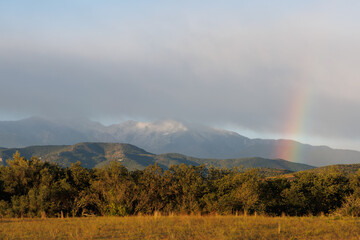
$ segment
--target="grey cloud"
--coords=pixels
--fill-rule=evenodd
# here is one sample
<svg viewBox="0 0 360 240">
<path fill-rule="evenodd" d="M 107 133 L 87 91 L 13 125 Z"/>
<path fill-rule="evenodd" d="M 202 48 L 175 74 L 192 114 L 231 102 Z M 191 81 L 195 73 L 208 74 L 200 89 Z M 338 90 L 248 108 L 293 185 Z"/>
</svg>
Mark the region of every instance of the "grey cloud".
<svg viewBox="0 0 360 240">
<path fill-rule="evenodd" d="M 326 14 L 317 16 L 315 11 L 308 16 L 280 19 L 268 22 L 264 20 L 249 24 L 234 16 L 221 19 L 215 24 L 206 14 L 198 18 L 190 14 L 185 22 L 178 19 L 174 27 L 159 15 L 155 22 L 138 23 L 125 29 L 121 23 L 113 28 L 109 22 L 105 29 L 99 29 L 101 34 L 83 33 L 57 38 L 55 34 L 46 38 L 42 36 L 30 36 L 27 40 L 20 39 L 21 35 L 12 37 L 18 40 L 12 42 L 10 37 L 0 40 L 0 109 L 4 112 L 21 112 L 30 115 L 62 115 L 80 117 L 121 119 L 125 117 L 154 119 L 169 118 L 219 125 L 229 124 L 261 133 L 282 133 L 287 122 L 291 104 L 299 88 L 311 88 L 311 110 L 308 114 L 308 134 L 319 137 L 358 139 L 357 123 L 360 117 L 356 110 L 360 104 L 360 99 L 357 95 L 359 71 L 357 66 L 360 49 L 357 44 L 360 36 L 354 29 L 358 26 L 347 18 L 343 22 L 348 27 L 342 28 L 338 25 L 326 25 L 326 19 L 337 22 Z"/>
</svg>

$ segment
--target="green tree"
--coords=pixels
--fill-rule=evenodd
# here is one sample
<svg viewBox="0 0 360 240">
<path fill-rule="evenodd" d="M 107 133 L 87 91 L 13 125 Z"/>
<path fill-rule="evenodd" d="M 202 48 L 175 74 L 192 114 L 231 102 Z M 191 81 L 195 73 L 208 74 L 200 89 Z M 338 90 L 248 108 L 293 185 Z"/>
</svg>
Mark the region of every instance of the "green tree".
<svg viewBox="0 0 360 240">
<path fill-rule="evenodd" d="M 97 210 L 103 215 L 118 215 L 122 216 L 130 214 L 133 212 L 134 191 L 135 187 L 134 183 L 128 171 L 124 166 L 117 162 L 113 161 L 107 166 L 103 168 L 94 170 L 95 178 L 91 183 L 90 190 L 91 199 L 91 203 L 97 203 Z"/>
<path fill-rule="evenodd" d="M 203 200 L 203 196 L 208 193 L 208 189 L 206 183 L 206 169 L 204 165 L 198 166 L 188 166 L 184 164 L 171 166 L 164 174 L 167 182 L 169 196 L 170 200 L 169 203 L 172 207 L 175 212 L 188 213 L 196 213 L 200 212 L 204 207 L 205 203 Z"/>
<path fill-rule="evenodd" d="M 231 214 L 237 212 L 241 212 L 250 213 L 258 210 L 259 198 L 259 177 L 257 169 L 252 169 L 242 172 L 236 169 L 229 174 L 217 181 L 218 189 L 218 197 L 217 208 L 219 213 L 226 214 Z"/>
<path fill-rule="evenodd" d="M 290 188 L 290 183 L 287 179 L 283 178 L 276 178 L 272 179 L 267 179 L 260 182 L 260 193 L 261 211 L 267 214 L 274 215 L 280 215 L 287 212 L 288 208 L 286 204 L 286 200 L 283 193 L 286 189 Z"/>
<path fill-rule="evenodd" d="M 299 173 L 295 175 L 295 180 L 291 182 L 291 187 L 285 190 L 284 194 L 288 208 L 288 213 L 292 215 L 298 215 L 311 214 L 316 215 L 322 213 L 326 214 L 333 211 L 337 208 L 340 207 L 346 195 L 348 195 L 350 190 L 349 185 L 349 179 L 336 168 L 331 169 L 320 173 L 308 172 Z"/>
<path fill-rule="evenodd" d="M 156 164 L 155 165 L 151 165 L 144 169 L 138 177 L 136 183 L 137 186 L 135 200 L 136 198 L 136 205 L 135 212 L 138 213 L 151 214 L 155 211 L 163 211 L 167 203 L 167 198 L 163 184 L 164 184 L 163 177 L 164 170 Z"/>
</svg>

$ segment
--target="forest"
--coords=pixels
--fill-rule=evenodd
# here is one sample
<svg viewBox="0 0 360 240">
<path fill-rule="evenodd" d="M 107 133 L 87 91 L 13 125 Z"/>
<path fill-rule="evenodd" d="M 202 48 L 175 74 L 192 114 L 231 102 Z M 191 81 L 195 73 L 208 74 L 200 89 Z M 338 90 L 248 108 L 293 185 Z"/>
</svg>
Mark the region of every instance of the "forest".
<svg viewBox="0 0 360 240">
<path fill-rule="evenodd" d="M 323 215 L 360 216 L 360 171 L 353 175 L 344 174 L 335 167 L 328 170 L 319 172 L 305 171 L 295 173 L 293 178 L 277 177 L 265 177 L 256 169 L 249 169 L 245 170 L 241 168 L 225 169 L 201 166 L 188 166 L 184 164 L 171 166 L 168 170 L 164 170 L 156 164 L 149 166 L 143 170 L 128 171 L 121 163 L 115 161 L 108 165 L 101 168 L 89 169 L 82 167 L 80 161 L 67 168 L 62 168 L 55 164 L 42 161 L 33 156 L 29 161 L 16 152 L 11 159 L 7 160 L 7 166 L 0 166 L 0 217 L 55 217 L 151 215 L 158 213 L 165 215 L 174 214 L 199 214 L 204 215 L 217 214 L 221 215 L 238 214 L 262 214 L 268 216 L 298 216 Z"/>
</svg>

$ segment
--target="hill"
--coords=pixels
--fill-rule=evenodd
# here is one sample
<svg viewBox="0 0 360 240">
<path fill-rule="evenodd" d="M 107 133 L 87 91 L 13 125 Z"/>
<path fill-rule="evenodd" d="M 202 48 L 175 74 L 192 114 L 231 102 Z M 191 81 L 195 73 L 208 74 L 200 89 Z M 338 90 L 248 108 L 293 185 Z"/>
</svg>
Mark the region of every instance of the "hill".
<svg viewBox="0 0 360 240">
<path fill-rule="evenodd" d="M 155 155 L 135 146 L 129 144 L 109 143 L 93 143 L 88 142 L 72 145 L 48 146 L 37 146 L 21 148 L 0 149 L 0 158 L 5 159 L 9 159 L 18 150 L 22 156 L 28 159 L 35 156 L 44 161 L 55 162 L 64 167 L 68 167 L 73 163 L 80 161 L 84 167 L 89 168 L 100 167 L 112 161 L 119 161 L 126 167 L 131 170 L 136 169 L 142 169 L 149 165 L 156 164 L 166 169 L 173 165 L 183 164 L 196 166 L 204 164 L 210 166 L 225 168 L 241 167 L 248 168 L 264 168 L 281 169 L 291 171 L 299 171 L 314 168 L 311 166 L 303 164 L 293 163 L 279 159 L 250 158 L 234 159 L 210 159 L 196 158 L 174 153 Z"/>
<path fill-rule="evenodd" d="M 306 170 L 307 171 L 318 173 L 322 173 L 323 172 L 325 173 L 335 169 L 342 173 L 343 173 L 346 175 L 352 175 L 356 173 L 360 168 L 360 164 L 339 164 L 337 165 L 333 165 L 322 167 Z"/>
</svg>

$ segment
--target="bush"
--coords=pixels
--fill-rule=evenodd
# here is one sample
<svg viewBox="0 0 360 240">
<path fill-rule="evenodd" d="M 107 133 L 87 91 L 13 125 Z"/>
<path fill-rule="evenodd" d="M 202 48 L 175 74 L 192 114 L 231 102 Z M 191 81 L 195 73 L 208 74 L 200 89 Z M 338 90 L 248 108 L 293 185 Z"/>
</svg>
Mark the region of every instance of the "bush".
<svg viewBox="0 0 360 240">
<path fill-rule="evenodd" d="M 5 217 L 9 215 L 10 204 L 7 202 L 3 200 L 0 200 L 0 217 Z"/>
<path fill-rule="evenodd" d="M 360 198 L 357 197 L 353 194 L 346 197 L 344 202 L 341 208 L 337 209 L 334 213 L 335 215 L 348 216 L 356 217 L 360 217 Z"/>
</svg>

